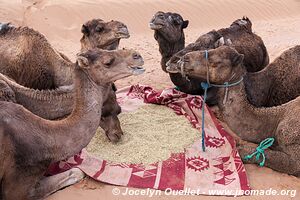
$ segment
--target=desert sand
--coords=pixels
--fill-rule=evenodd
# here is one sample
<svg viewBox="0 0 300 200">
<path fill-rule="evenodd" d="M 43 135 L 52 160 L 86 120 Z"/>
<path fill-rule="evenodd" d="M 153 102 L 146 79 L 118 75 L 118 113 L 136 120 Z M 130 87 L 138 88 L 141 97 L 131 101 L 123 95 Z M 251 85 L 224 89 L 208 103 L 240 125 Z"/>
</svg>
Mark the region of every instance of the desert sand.
<svg viewBox="0 0 300 200">
<path fill-rule="evenodd" d="M 167 75 L 160 68 L 160 56 L 157 44 L 153 37 L 153 33 L 148 27 L 148 22 L 156 11 L 172 11 L 177 12 L 190 21 L 189 27 L 185 30 L 187 43 L 193 42 L 198 36 L 211 30 L 229 26 L 236 19 L 247 15 L 252 21 L 254 31 L 261 36 L 265 43 L 272 61 L 277 56 L 286 49 L 300 43 L 300 0 L 251 0 L 247 1 L 237 0 L 221 0 L 217 1 L 211 0 L 142 0 L 0 0 L 0 22 L 11 22 L 16 25 L 30 26 L 44 34 L 56 49 L 64 53 L 74 61 L 80 46 L 79 40 L 81 36 L 80 30 L 83 23 L 92 18 L 100 18 L 104 20 L 118 20 L 127 24 L 131 35 L 129 39 L 121 41 L 120 47 L 133 48 L 137 50 L 143 55 L 147 72 L 142 76 L 125 79 L 117 82 L 118 88 L 137 83 L 146 84 L 158 89 L 173 87 Z M 293 198 L 289 196 L 268 196 L 272 199 L 300 199 L 300 179 L 273 171 L 267 168 L 260 168 L 254 165 L 246 165 L 250 183 L 253 189 L 297 189 L 298 195 Z M 91 200 L 110 199 L 149 199 L 149 197 L 113 196 L 111 191 L 115 186 L 94 182 L 88 178 L 81 182 L 56 193 L 46 200 L 78 200 L 87 199 Z M 233 199 L 229 197 L 197 196 L 189 196 L 183 197 L 177 196 L 158 196 L 151 199 L 218 199 Z M 238 198 L 242 200 L 265 199 L 269 197 L 246 196 Z M 122 192 L 126 188 L 118 187 Z"/>
</svg>

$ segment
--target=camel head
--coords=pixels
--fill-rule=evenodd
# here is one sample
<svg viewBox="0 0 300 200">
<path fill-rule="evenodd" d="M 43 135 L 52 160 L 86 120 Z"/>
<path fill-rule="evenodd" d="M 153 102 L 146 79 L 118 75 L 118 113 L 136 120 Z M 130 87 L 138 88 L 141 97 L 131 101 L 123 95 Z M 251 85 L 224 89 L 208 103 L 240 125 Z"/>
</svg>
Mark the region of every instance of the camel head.
<svg viewBox="0 0 300 200">
<path fill-rule="evenodd" d="M 183 73 L 189 76 L 197 78 L 207 79 L 207 74 L 211 83 L 218 84 L 222 84 L 225 82 L 229 82 L 237 72 L 237 71 L 242 69 L 241 65 L 243 61 L 244 56 L 238 53 L 234 48 L 227 46 L 222 46 L 215 49 L 208 50 L 208 59 L 206 59 L 206 51 L 195 51 L 185 54 L 180 60 L 176 67 L 175 65 L 167 67 L 167 71 L 170 73 Z"/>
<path fill-rule="evenodd" d="M 137 52 L 133 50 L 125 50 L 127 49 L 119 50 L 115 50 L 111 51 L 98 49 L 94 49 L 92 50 L 88 50 L 77 55 L 77 67 L 87 73 L 90 78 L 98 85 L 104 85 L 129 76 L 142 74 L 146 70 L 141 67 L 144 63 L 142 56 Z"/>
<path fill-rule="evenodd" d="M 118 46 L 121 38 L 129 38 L 130 36 L 126 25 L 121 22 L 117 21 L 113 21 L 106 22 L 100 19 L 94 19 L 89 21 L 82 25 L 82 27 L 81 31 L 83 34 L 83 36 L 81 40 L 81 44 L 84 49 L 100 48 L 101 49 L 112 50 L 117 49 Z"/>
<path fill-rule="evenodd" d="M 252 32 L 252 23 L 248 17 L 244 16 L 243 18 L 235 20 L 230 26 L 233 27 L 233 26 L 237 26 L 245 29 L 249 31 L 250 32 Z"/>
<path fill-rule="evenodd" d="M 161 11 L 159 11 L 154 15 L 149 24 L 150 28 L 155 31 L 156 34 L 160 34 L 167 40 L 171 42 L 176 42 L 182 38 L 183 33 L 183 29 L 184 29 L 188 26 L 189 22 L 188 20 L 183 20 L 182 16 L 176 13 L 173 13 L 169 12 L 165 13 Z M 155 36 L 155 39 L 157 39 L 157 36 Z"/>
</svg>

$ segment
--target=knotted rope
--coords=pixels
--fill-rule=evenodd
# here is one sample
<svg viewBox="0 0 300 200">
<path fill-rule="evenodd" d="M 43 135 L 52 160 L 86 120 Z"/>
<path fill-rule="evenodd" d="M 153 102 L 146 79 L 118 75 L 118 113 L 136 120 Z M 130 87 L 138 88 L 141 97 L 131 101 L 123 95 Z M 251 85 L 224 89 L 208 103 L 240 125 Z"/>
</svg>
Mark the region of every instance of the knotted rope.
<svg viewBox="0 0 300 200">
<path fill-rule="evenodd" d="M 258 161 L 262 155 L 262 160 L 259 164 L 260 167 L 264 166 L 265 162 L 265 155 L 264 150 L 268 148 L 273 145 L 275 139 L 273 138 L 266 138 L 266 139 L 262 141 L 256 149 L 256 151 L 249 155 L 245 156 L 245 158 L 243 159 L 248 160 L 252 158 L 252 157 L 256 155 L 256 159 L 254 160 Z"/>
</svg>

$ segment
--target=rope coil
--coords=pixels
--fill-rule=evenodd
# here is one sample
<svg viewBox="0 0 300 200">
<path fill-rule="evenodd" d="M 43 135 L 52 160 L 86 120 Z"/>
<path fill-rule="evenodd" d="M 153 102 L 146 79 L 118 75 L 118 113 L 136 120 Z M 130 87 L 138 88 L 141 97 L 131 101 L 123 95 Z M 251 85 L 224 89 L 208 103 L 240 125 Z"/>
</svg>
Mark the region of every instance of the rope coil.
<svg viewBox="0 0 300 200">
<path fill-rule="evenodd" d="M 254 156 L 255 156 L 255 160 L 258 161 L 262 155 L 262 160 L 259 164 L 259 166 L 263 167 L 265 163 L 265 158 L 266 160 L 264 150 L 265 150 L 272 146 L 275 140 L 274 138 L 266 138 L 266 139 L 262 141 L 256 149 L 256 151 L 251 154 L 244 157 L 245 160 L 249 160 L 250 159 Z"/>
</svg>

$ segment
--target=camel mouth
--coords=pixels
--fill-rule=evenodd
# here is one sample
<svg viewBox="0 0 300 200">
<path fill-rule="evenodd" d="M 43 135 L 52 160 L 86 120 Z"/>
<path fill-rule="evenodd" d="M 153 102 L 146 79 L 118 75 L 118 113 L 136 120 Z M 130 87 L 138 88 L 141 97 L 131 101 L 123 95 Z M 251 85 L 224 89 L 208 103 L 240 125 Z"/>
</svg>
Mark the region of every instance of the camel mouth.
<svg viewBox="0 0 300 200">
<path fill-rule="evenodd" d="M 130 66 L 130 68 L 132 71 L 133 75 L 139 75 L 144 73 L 145 71 L 145 69 L 143 67 L 139 66 Z"/>
<path fill-rule="evenodd" d="M 120 28 L 116 34 L 115 33 L 116 38 L 120 38 L 118 39 L 125 38 L 129 38 L 130 36 L 128 29 L 124 27 L 125 28 Z"/>
<path fill-rule="evenodd" d="M 167 66 L 166 69 L 167 72 L 170 73 L 179 73 L 179 70 L 176 68 L 169 66 Z"/>
<path fill-rule="evenodd" d="M 116 32 L 116 38 L 120 39 L 124 39 L 122 38 L 126 39 L 130 37 L 130 34 L 129 33 L 125 34 L 127 33 L 118 32 L 117 34 Z"/>
<path fill-rule="evenodd" d="M 169 73 L 179 73 L 180 70 L 178 68 L 178 63 L 175 64 L 170 62 L 169 60 L 166 64 L 167 68 L 166 66 L 166 71 Z"/>
<path fill-rule="evenodd" d="M 153 23 L 152 22 L 150 23 L 149 24 L 150 29 L 154 30 L 158 30 L 162 28 L 164 25 L 163 24 Z"/>
</svg>

